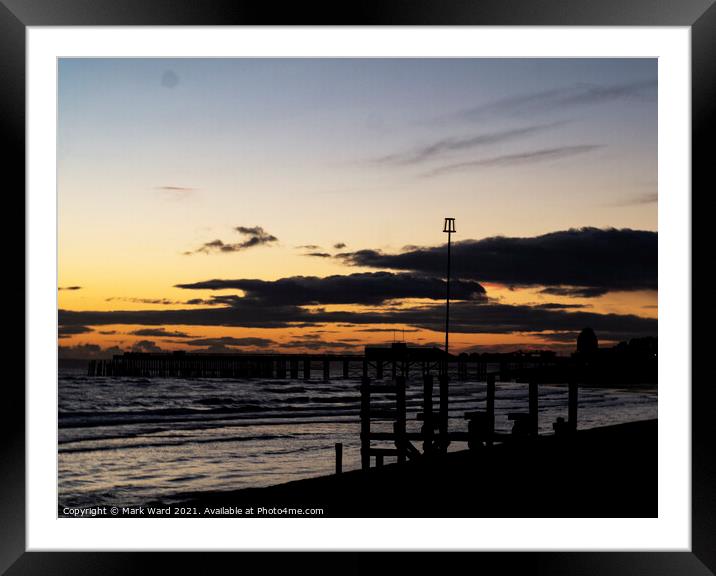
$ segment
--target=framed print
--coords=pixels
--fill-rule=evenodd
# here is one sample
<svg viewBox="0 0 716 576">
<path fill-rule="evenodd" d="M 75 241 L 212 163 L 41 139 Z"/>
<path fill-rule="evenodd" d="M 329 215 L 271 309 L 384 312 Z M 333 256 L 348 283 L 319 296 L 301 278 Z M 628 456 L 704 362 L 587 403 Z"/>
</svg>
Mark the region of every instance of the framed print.
<svg viewBox="0 0 716 576">
<path fill-rule="evenodd" d="M 704 351 L 702 300 L 694 257 L 709 243 L 691 215 L 700 215 L 706 171 L 706 120 L 714 114 L 714 6 L 695 2 L 670 11 L 658 6 L 545 5 L 538 13 L 524 5 L 363 6 L 352 20 L 309 9 L 270 14 L 251 6 L 145 5 L 132 11 L 100 3 L 92 8 L 9 2 L 3 4 L 3 62 L 7 141 L 15 143 L 9 165 L 27 191 L 26 388 L 8 390 L 10 413 L 5 437 L 3 568 L 8 574 L 151 571 L 168 564 L 196 570 L 219 557 L 197 552 L 260 551 L 344 551 L 355 572 L 394 562 L 377 551 L 477 551 L 489 566 L 551 573 L 709 573 L 713 568 L 713 393 L 700 369 Z M 284 555 L 266 560 L 333 569 L 347 557 Z"/>
</svg>

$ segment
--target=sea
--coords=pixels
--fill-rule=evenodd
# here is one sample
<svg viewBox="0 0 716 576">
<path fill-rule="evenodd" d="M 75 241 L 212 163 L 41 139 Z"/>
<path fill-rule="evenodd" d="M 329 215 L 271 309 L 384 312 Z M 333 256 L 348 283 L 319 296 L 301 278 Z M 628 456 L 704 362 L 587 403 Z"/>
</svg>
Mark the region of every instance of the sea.
<svg viewBox="0 0 716 576">
<path fill-rule="evenodd" d="M 326 382 L 282 379 L 145 378 L 139 377 L 88 377 L 83 369 L 60 369 L 58 381 L 58 482 L 59 506 L 138 506 L 159 500 L 168 504 L 188 492 L 235 490 L 276 484 L 335 472 L 335 443 L 343 443 L 343 470 L 360 468 L 359 409 L 359 379 L 345 380 L 336 375 Z M 657 389 L 619 389 L 603 387 L 581 388 L 579 392 L 578 427 L 582 429 L 657 418 Z M 450 381 L 450 430 L 466 430 L 465 412 L 485 408 L 486 382 Z M 496 382 L 496 431 L 509 432 L 512 424 L 507 417 L 508 412 L 528 411 L 527 383 Z M 561 384 L 539 386 L 539 426 L 541 435 L 553 433 L 552 423 L 559 417 L 567 417 L 567 387 Z M 422 410 L 422 382 L 419 377 L 407 381 L 408 431 L 419 431 L 417 412 Z M 389 430 L 387 423 L 374 423 L 373 430 Z M 454 442 L 449 450 L 465 449 L 465 443 Z M 391 403 L 389 395 L 381 400 L 387 408 Z"/>
</svg>

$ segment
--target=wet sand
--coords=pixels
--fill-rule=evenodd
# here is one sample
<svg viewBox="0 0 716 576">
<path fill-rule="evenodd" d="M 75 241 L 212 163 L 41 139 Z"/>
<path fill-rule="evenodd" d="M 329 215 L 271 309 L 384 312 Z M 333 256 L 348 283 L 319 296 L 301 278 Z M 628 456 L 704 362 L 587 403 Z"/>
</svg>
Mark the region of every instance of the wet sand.
<svg viewBox="0 0 716 576">
<path fill-rule="evenodd" d="M 320 508 L 324 517 L 657 517 L 657 419 L 580 431 L 570 438 L 542 436 L 537 439 L 496 445 L 488 450 L 454 452 L 432 458 L 410 461 L 404 465 L 388 464 L 382 467 L 296 481 L 274 486 L 213 493 L 189 493 L 170 503 L 196 509 L 205 516 L 208 509 L 242 509 Z M 252 517 L 289 516 L 285 514 L 265 512 L 258 516 L 255 511 Z"/>
</svg>

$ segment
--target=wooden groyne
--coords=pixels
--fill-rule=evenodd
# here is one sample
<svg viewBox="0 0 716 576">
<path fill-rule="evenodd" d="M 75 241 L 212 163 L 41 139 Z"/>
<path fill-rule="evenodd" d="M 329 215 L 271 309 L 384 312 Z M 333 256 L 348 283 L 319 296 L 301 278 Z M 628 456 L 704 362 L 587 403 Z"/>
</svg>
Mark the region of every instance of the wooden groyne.
<svg viewBox="0 0 716 576">
<path fill-rule="evenodd" d="M 495 426 L 496 373 L 487 374 L 485 410 L 464 412 L 464 418 L 467 422 L 467 431 L 450 431 L 448 426 L 449 420 L 449 377 L 444 371 L 439 377 L 439 397 L 438 412 L 434 411 L 432 374 L 424 374 L 423 381 L 422 411 L 417 413 L 417 420 L 423 423 L 419 431 L 407 432 L 406 378 L 400 375 L 389 385 L 382 382 L 373 383 L 370 378 L 364 377 L 361 384 L 360 419 L 361 469 L 369 469 L 374 460 L 376 468 L 383 466 L 386 457 L 394 457 L 397 464 L 445 453 L 452 442 L 465 442 L 470 450 L 482 451 L 490 448 L 496 443 L 534 441 L 539 437 L 539 383 L 533 380 L 528 383 L 528 403 L 527 412 L 511 412 L 506 415 L 513 424 L 511 434 L 496 433 Z M 568 383 L 568 419 L 560 417 L 551 425 L 556 435 L 564 437 L 574 434 L 577 429 L 578 397 L 578 385 L 575 380 Z M 372 431 L 373 422 L 392 423 L 392 431 Z M 377 396 L 377 407 L 372 400 Z"/>
</svg>

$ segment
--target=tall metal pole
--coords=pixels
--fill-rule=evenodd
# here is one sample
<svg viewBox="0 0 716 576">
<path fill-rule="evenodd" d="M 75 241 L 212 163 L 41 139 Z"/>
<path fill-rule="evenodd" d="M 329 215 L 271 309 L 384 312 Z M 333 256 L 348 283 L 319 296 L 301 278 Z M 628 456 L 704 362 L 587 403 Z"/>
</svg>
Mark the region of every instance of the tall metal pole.
<svg viewBox="0 0 716 576">
<path fill-rule="evenodd" d="M 446 308 L 445 331 L 445 361 L 447 366 L 449 347 L 449 318 L 450 296 L 450 287 L 451 265 L 451 237 L 452 231 L 448 229 L 447 262 L 447 275 L 446 284 L 447 288 L 446 299 Z"/>
<path fill-rule="evenodd" d="M 448 356 L 449 352 L 449 314 L 450 292 L 451 260 L 451 235 L 455 230 L 455 218 L 445 218 L 444 232 L 448 233 L 448 255 L 446 285 L 446 308 L 445 331 L 445 356 L 441 366 L 442 370 L 440 381 L 440 405 L 439 428 L 439 447 L 442 452 L 446 452 L 449 444 L 448 433 L 448 425 L 449 413 L 448 406 L 449 360 Z"/>
</svg>

